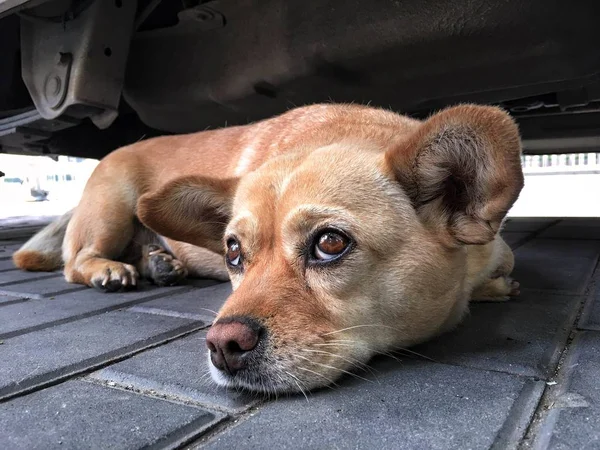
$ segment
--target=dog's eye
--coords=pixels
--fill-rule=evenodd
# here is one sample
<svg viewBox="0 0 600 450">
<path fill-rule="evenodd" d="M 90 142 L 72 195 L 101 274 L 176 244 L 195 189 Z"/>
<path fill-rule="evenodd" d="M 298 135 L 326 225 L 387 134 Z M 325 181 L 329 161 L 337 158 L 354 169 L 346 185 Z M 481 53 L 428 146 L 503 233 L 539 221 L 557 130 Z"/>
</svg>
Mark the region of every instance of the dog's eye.
<svg viewBox="0 0 600 450">
<path fill-rule="evenodd" d="M 236 239 L 232 238 L 227 241 L 227 245 L 226 260 L 227 264 L 233 267 L 239 267 L 241 262 L 241 248 L 239 243 Z"/>
<path fill-rule="evenodd" d="M 343 234 L 333 231 L 326 231 L 317 237 L 314 247 L 314 258 L 321 261 L 330 261 L 335 259 L 344 253 L 350 244 L 350 240 Z"/>
</svg>

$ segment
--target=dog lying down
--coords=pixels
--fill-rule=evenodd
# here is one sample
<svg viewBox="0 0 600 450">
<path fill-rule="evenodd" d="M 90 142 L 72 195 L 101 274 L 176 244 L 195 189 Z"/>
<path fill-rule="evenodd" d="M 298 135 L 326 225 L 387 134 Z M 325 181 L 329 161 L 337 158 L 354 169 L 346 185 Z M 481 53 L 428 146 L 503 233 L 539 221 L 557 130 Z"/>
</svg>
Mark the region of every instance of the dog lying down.
<svg viewBox="0 0 600 450">
<path fill-rule="evenodd" d="M 14 255 L 15 264 L 25 270 L 51 271 L 63 266 L 66 280 L 108 291 L 134 287 L 141 276 L 161 285 L 175 284 L 187 275 L 231 280 L 234 291 L 219 312 L 206 338 L 213 379 L 217 384 L 266 392 L 302 391 L 330 384 L 346 372 L 367 362 L 374 354 L 416 344 L 455 327 L 467 313 L 470 299 L 503 301 L 518 293 L 518 284 L 510 279 L 514 259 L 511 251 L 498 234 L 505 215 L 523 187 L 519 131 L 505 111 L 492 107 L 464 105 L 446 109 L 421 122 L 388 111 L 359 105 L 309 105 L 252 125 L 151 139 L 117 150 L 104 158 L 92 175 L 77 208 L 37 234 Z"/>
</svg>

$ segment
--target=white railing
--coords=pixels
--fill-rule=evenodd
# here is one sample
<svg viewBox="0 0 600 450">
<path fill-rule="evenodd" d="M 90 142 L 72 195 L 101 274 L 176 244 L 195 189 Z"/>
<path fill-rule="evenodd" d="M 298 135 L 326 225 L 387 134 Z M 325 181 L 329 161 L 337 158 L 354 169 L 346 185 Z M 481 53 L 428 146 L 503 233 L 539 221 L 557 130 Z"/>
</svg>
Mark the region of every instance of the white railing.
<svg viewBox="0 0 600 450">
<path fill-rule="evenodd" d="M 573 173 L 600 173 L 600 153 L 577 153 L 573 154 L 545 155 L 526 155 L 522 156 L 523 170 L 525 174 L 545 174 L 560 173 L 564 174 Z"/>
</svg>

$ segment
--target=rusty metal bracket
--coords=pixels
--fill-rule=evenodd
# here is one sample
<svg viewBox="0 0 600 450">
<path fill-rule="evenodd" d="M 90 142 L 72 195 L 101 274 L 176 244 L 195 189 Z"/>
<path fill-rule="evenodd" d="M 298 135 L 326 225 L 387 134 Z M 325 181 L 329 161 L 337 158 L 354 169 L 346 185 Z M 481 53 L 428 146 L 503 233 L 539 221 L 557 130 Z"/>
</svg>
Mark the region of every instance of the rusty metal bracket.
<svg viewBox="0 0 600 450">
<path fill-rule="evenodd" d="M 130 42 L 134 27 L 137 0 L 95 0 L 75 16 L 65 15 L 65 21 L 45 20 L 36 15 L 36 20 L 29 20 L 27 15 L 21 15 L 21 45 L 23 78 L 37 110 L 43 118 L 50 120 L 66 113 L 72 117 L 81 118 L 88 117 L 100 128 L 107 128 L 117 117 Z"/>
</svg>

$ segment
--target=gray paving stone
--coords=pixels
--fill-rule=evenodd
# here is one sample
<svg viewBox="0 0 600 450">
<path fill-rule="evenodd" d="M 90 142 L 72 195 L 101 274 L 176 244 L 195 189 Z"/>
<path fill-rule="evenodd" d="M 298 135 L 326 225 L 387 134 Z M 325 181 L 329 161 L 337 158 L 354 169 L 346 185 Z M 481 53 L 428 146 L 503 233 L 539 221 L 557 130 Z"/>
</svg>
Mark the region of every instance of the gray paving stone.
<svg viewBox="0 0 600 450">
<path fill-rule="evenodd" d="M 559 221 L 559 219 L 551 218 L 509 218 L 506 222 L 504 226 L 504 230 L 510 232 L 533 232 L 538 231 L 554 223 Z"/>
<path fill-rule="evenodd" d="M 401 364 L 382 358 L 373 363 L 378 372 L 375 384 L 347 377 L 339 381 L 340 388 L 309 394 L 309 403 L 301 396 L 264 404 L 238 422 L 232 421 L 208 443 L 211 448 L 494 448 L 514 448 L 526 430 L 545 384 L 530 377 L 547 378 L 557 361 L 557 350 L 566 337 L 597 260 L 600 248 L 595 220 L 565 220 L 545 230 L 554 220 L 510 220 L 505 233 L 507 242 L 514 246 L 540 233 L 517 250 L 516 277 L 524 287 L 521 299 L 505 304 L 477 304 L 463 327 L 417 350 L 445 364 L 403 358 Z M 12 397 L 0 407 L 0 431 L 0 448 L 53 448 L 55 435 L 62 438 L 61 448 L 131 448 L 154 443 L 162 436 L 170 436 L 156 445 L 179 443 L 203 432 L 205 415 L 190 417 L 188 411 L 221 410 L 217 418 L 247 410 L 252 401 L 235 392 L 220 391 L 213 383 L 200 377 L 207 371 L 202 330 L 133 355 L 147 347 L 203 327 L 213 315 L 202 307 L 216 312 L 231 290 L 226 283 L 161 298 L 136 297 L 146 292 L 109 296 L 66 282 L 59 276 L 41 280 L 10 284 L 0 287 L 0 330 L 25 334 L 6 339 L 0 347 L 0 397 Z M 575 373 L 544 429 L 552 448 L 600 448 L 597 375 L 600 362 L 597 338 L 590 344 L 574 340 L 576 350 L 567 362 Z M 579 327 L 600 330 L 599 294 L 585 309 Z M 10 268 L 9 254 L 22 244 L 15 241 L 0 243 L 0 276 Z M 90 370 L 97 370 L 80 381 L 71 381 L 51 387 L 47 385 Z M 65 399 L 75 398 L 72 411 L 61 411 Z M 93 316 L 104 308 L 127 308 Z M 198 280 L 187 283 L 205 286 L 211 282 Z M 116 388 L 131 385 L 138 393 Z M 140 303 L 132 306 L 121 295 Z M 584 335 L 597 337 L 600 333 L 585 331 Z M 69 387 L 75 384 L 83 384 L 85 389 Z"/>
<path fill-rule="evenodd" d="M 582 329 L 584 329 L 600 331 L 600 271 L 597 271 L 594 276 L 591 282 L 587 301 L 582 313 L 578 326 Z"/>
<path fill-rule="evenodd" d="M 144 447 L 161 448 L 181 445 L 222 421 L 223 415 L 184 405 L 142 396 L 131 392 L 103 387 L 80 381 L 71 381 L 4 403 L 0 417 L 0 429 L 7 431 L 0 434 L 0 447 L 7 449 L 82 449 L 86 448 L 111 449 L 135 449 Z"/>
<path fill-rule="evenodd" d="M 64 293 L 90 289 L 84 286 L 75 284 L 67 283 L 61 273 L 56 273 L 55 276 L 34 281 L 28 281 L 24 283 L 20 283 L 0 286 L 0 293 L 24 297 L 41 299 L 55 296 Z"/>
<path fill-rule="evenodd" d="M 443 335 L 431 342 L 418 346 L 414 350 L 437 361 L 465 366 L 545 378 L 551 375 L 574 322 L 583 297 L 563 295 L 524 290 L 519 298 L 504 302 L 472 303 L 470 316 L 454 331 Z"/>
<path fill-rule="evenodd" d="M 21 247 L 23 243 L 15 241 L 8 241 L 2 240 L 0 243 L 0 258 L 4 260 L 11 257 L 13 253 Z"/>
<path fill-rule="evenodd" d="M 0 338 L 5 339 L 17 335 L 32 332 L 46 327 L 79 319 L 135 304 L 157 297 L 167 297 L 167 301 L 172 300 L 170 296 L 189 288 L 181 287 L 156 288 L 146 284 L 141 284 L 137 290 L 128 292 L 113 294 L 103 293 L 93 289 L 86 289 L 47 298 L 5 306 L 0 312 Z"/>
<path fill-rule="evenodd" d="M 201 288 L 223 284 L 223 281 L 205 278 L 188 278 L 181 282 L 184 285 L 188 286 L 192 286 Z"/>
<path fill-rule="evenodd" d="M 90 378 L 125 386 L 129 386 L 142 391 L 153 391 L 160 395 L 198 403 L 214 409 L 221 409 L 231 412 L 241 412 L 255 402 L 252 396 L 234 391 L 228 391 L 215 385 L 209 377 L 205 339 L 205 332 L 199 332 L 192 335 L 143 352 L 92 374 Z"/>
<path fill-rule="evenodd" d="M 36 226 L 38 227 L 42 227 L 55 220 L 61 216 L 54 215 L 46 216 L 19 216 L 4 218 L 0 219 L 0 237 L 3 237 L 5 230 L 18 229 Z"/>
<path fill-rule="evenodd" d="M 586 307 L 580 321 L 579 328 L 584 329 L 591 330 L 600 331 L 600 295 L 598 292 Z"/>
<path fill-rule="evenodd" d="M 594 332 L 583 332 L 578 336 L 565 363 L 568 373 L 564 386 L 558 386 L 561 392 L 548 415 L 542 434 L 541 440 L 549 441 L 549 449 L 595 449 L 600 448 L 600 386 L 598 382 L 598 374 L 600 374 L 600 333 Z"/>
<path fill-rule="evenodd" d="M 502 236 L 505 242 L 513 249 L 523 244 L 528 238 L 532 233 L 528 232 L 502 232 Z"/>
<path fill-rule="evenodd" d="M 186 292 L 180 294 L 173 298 L 161 298 L 133 307 L 132 310 L 154 314 L 158 314 L 171 315 L 177 317 L 186 317 L 211 323 L 220 307 L 231 293 L 231 287 L 230 283 L 221 283 L 210 286 L 201 288 L 193 288 Z"/>
<path fill-rule="evenodd" d="M 27 239 L 42 229 L 44 225 L 37 225 L 31 224 L 30 226 L 6 227 L 0 226 L 0 239 L 5 240 L 5 239 L 16 240 L 20 241 L 24 243 Z"/>
<path fill-rule="evenodd" d="M 52 278 L 53 277 L 62 277 L 62 274 L 58 273 L 38 272 L 29 272 L 16 269 L 14 270 L 0 272 L 0 286 L 4 287 L 11 284 L 21 284 L 36 280 Z"/>
<path fill-rule="evenodd" d="M 5 259 L 0 259 L 0 271 L 4 271 L 9 270 L 16 269 L 11 258 L 3 258 Z"/>
<path fill-rule="evenodd" d="M 43 298 L 54 297 L 60 294 L 82 290 L 89 291 L 93 291 L 89 288 L 78 284 L 67 283 L 61 272 L 49 273 L 38 272 L 39 275 L 46 278 L 35 281 L 30 281 L 22 282 L 0 286 L 0 293 L 25 297 L 42 299 Z M 215 280 L 189 279 L 178 286 L 198 287 L 196 288 L 217 284 Z M 145 281 L 141 281 L 139 285 L 146 283 Z M 121 295 L 119 293 L 110 295 Z"/>
<path fill-rule="evenodd" d="M 380 373 L 375 384 L 353 379 L 345 379 L 336 390 L 322 390 L 308 395 L 308 402 L 304 397 L 284 398 L 259 407 L 253 416 L 209 441 L 206 446 L 211 449 L 245 449 L 249 448 L 298 449 L 347 448 L 358 449 L 485 449 L 496 443 L 501 449 L 515 443 L 523 434 L 543 388 L 543 383 L 511 375 L 423 362 L 408 361 L 400 364 L 385 359 L 374 366 Z"/>
<path fill-rule="evenodd" d="M 107 313 L 60 325 L 4 340 L 4 344 L 0 348 L 0 357 L 2 361 L 18 361 L 18 364 L 0 364 L 0 398 L 13 395 L 97 366 L 132 353 L 143 348 L 163 341 L 171 337 L 203 327 L 203 323 L 186 319 L 120 311 L 114 311 Z"/>
<path fill-rule="evenodd" d="M 600 241 L 538 239 L 536 238 L 520 247 L 515 251 L 516 263 L 513 277 L 521 282 L 523 288 L 532 289 L 547 290 L 565 294 L 583 294 L 595 267 L 600 253 Z"/>
<path fill-rule="evenodd" d="M 0 294 L 0 306 L 14 303 L 17 302 L 24 301 L 26 300 L 20 297 L 2 294 Z M 1 311 L 0 313 L 0 317 L 3 317 Z M 1 318 L 0 321 L 2 321 L 3 322 Z"/>
</svg>

